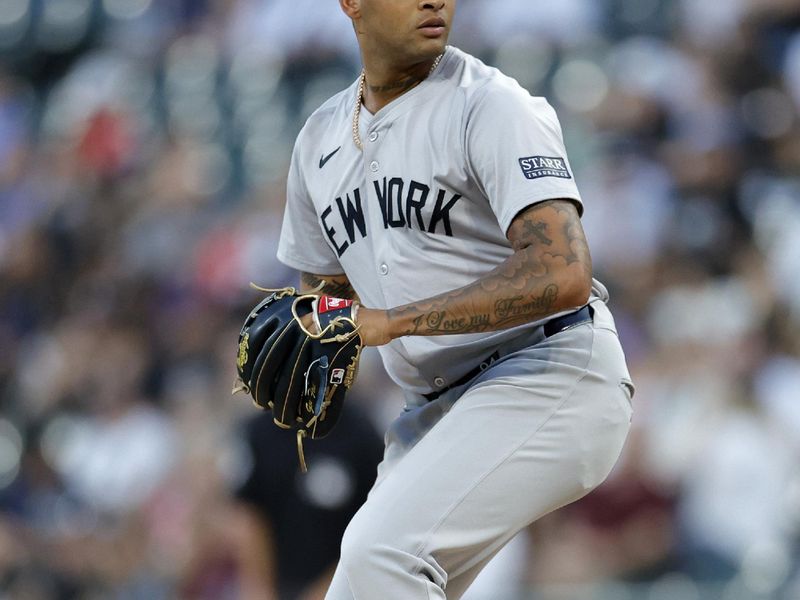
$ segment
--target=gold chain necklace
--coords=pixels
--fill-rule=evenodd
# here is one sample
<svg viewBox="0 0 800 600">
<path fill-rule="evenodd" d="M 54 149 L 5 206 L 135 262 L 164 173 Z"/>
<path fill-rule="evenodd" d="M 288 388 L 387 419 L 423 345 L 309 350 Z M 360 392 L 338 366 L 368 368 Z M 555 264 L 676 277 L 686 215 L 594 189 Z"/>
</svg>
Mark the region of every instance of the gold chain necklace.
<svg viewBox="0 0 800 600">
<path fill-rule="evenodd" d="M 364 97 L 364 92 L 366 81 L 366 74 L 362 68 L 358 89 L 352 124 L 352 135 L 355 146 L 361 151 L 363 151 L 363 145 L 360 134 L 360 115 Z M 437 56 L 425 78 L 429 77 L 438 66 L 444 54 Z"/>
</svg>

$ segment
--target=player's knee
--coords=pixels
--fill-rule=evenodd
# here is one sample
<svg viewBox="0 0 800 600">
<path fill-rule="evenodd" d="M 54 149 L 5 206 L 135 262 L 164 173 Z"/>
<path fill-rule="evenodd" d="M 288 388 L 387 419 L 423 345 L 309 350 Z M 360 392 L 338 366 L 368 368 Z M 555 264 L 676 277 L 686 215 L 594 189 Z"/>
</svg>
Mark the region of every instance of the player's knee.
<svg viewBox="0 0 800 600">
<path fill-rule="evenodd" d="M 379 568 L 389 557 L 387 556 L 395 545 L 392 543 L 391 536 L 383 534 L 378 523 L 367 523 L 363 525 L 356 519 L 348 526 L 342 539 L 341 548 L 340 565 L 350 574 L 363 572 L 365 568 L 372 569 Z"/>
<path fill-rule="evenodd" d="M 343 567 L 348 568 L 358 560 L 358 556 L 364 553 L 362 541 L 360 536 L 357 532 L 353 531 L 353 522 L 346 530 L 341 541 L 340 556 L 340 563 Z"/>
<path fill-rule="evenodd" d="M 340 565 L 348 572 L 356 572 L 374 558 L 373 548 L 376 544 L 375 537 L 369 529 L 361 526 L 357 514 L 347 528 L 343 536 L 341 544 Z"/>
<path fill-rule="evenodd" d="M 344 570 L 351 584 L 358 586 L 358 582 L 366 577 L 373 581 L 391 581 L 423 579 L 442 589 L 446 581 L 446 573 L 432 557 L 419 556 L 415 548 L 406 548 L 401 541 L 402 536 L 397 536 L 373 523 L 368 527 L 363 527 L 355 519 L 347 529 L 342 540 L 339 567 Z"/>
</svg>

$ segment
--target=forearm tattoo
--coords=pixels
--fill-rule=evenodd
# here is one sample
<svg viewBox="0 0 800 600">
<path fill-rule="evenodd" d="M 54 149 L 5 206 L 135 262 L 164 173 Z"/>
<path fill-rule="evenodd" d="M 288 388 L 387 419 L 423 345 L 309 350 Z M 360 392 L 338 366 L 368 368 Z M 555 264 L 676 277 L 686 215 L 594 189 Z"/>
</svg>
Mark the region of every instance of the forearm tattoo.
<svg viewBox="0 0 800 600">
<path fill-rule="evenodd" d="M 402 325 L 402 335 L 431 335 L 481 332 L 508 328 L 533 321 L 567 308 L 576 296 L 576 282 L 582 283 L 577 287 L 588 288 L 591 277 L 591 259 L 577 210 L 571 202 L 561 200 L 541 203 L 521 213 L 514 221 L 507 233 L 515 253 L 495 269 L 472 284 L 427 300 L 389 310 L 389 318 Z"/>
<path fill-rule="evenodd" d="M 346 276 L 319 276 L 309 273 L 304 273 L 301 274 L 302 291 L 316 290 L 324 282 L 325 285 L 320 289 L 319 293 L 338 298 L 358 300 L 357 295 Z"/>
</svg>

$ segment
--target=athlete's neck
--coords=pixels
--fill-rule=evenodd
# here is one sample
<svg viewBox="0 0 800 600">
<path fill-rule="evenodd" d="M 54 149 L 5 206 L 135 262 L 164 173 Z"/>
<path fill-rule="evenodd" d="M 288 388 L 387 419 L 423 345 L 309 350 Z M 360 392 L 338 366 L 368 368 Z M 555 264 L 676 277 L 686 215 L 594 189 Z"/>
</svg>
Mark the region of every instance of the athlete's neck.
<svg viewBox="0 0 800 600">
<path fill-rule="evenodd" d="M 435 59 L 429 59 L 409 65 L 399 66 L 379 60 L 368 60 L 364 57 L 365 82 L 363 100 L 364 106 L 373 114 L 418 85 L 427 78 Z"/>
</svg>

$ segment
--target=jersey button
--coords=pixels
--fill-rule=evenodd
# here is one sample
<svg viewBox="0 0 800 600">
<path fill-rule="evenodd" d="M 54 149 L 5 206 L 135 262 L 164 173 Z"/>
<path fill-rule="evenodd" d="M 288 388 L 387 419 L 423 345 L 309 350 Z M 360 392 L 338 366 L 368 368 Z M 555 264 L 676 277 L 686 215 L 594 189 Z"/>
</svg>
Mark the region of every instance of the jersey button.
<svg viewBox="0 0 800 600">
<path fill-rule="evenodd" d="M 387 275 L 389 271 L 389 269 L 388 265 L 384 263 L 380 265 L 379 270 L 382 276 L 383 275 Z"/>
<path fill-rule="evenodd" d="M 445 382 L 444 378 L 440 377 L 436 377 L 433 381 L 435 387 L 440 388 L 444 387 L 446 382 Z"/>
<path fill-rule="evenodd" d="M 376 161 L 372 161 L 370 164 L 370 168 L 372 172 L 376 172 L 379 170 L 380 166 L 378 162 Z"/>
<path fill-rule="evenodd" d="M 378 140 L 379 135 L 377 131 L 372 131 L 369 135 L 369 140 L 370 142 L 374 142 Z"/>
</svg>

